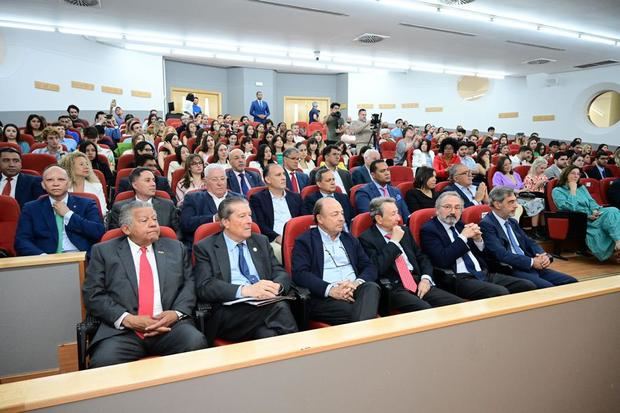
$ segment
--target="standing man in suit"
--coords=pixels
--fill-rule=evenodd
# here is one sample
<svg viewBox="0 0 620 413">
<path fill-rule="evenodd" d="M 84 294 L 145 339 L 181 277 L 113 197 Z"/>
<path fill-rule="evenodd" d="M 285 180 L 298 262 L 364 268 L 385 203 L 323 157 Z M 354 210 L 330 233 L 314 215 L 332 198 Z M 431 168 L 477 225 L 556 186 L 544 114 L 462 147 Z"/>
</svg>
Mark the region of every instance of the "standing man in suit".
<svg viewBox="0 0 620 413">
<path fill-rule="evenodd" d="M 607 167 L 609 156 L 606 151 L 600 151 L 596 152 L 595 157 L 593 164 L 594 167 L 590 170 L 589 175 L 592 178 L 600 180 L 604 178 L 613 177 L 613 174 Z"/>
<path fill-rule="evenodd" d="M 299 170 L 299 165 L 300 153 L 298 149 L 294 147 L 286 149 L 283 153 L 283 165 L 285 170 L 286 186 L 288 190 L 299 194 L 303 188 L 307 186 L 309 182 L 309 179 L 307 175 Z"/>
<path fill-rule="evenodd" d="M 322 198 L 330 197 L 336 199 L 341 204 L 345 216 L 345 220 L 347 227 L 350 227 L 353 216 L 352 209 L 349 199 L 345 194 L 338 192 L 334 175 L 332 171 L 324 167 L 320 167 L 316 172 L 315 178 L 319 191 L 309 194 L 303 201 L 303 215 L 311 215 L 313 212 L 315 203 Z"/>
<path fill-rule="evenodd" d="M 493 188 L 490 194 L 492 212 L 486 215 L 480 222 L 485 244 L 494 260 L 512 266 L 512 276 L 532 281 L 539 288 L 544 288 L 576 282 L 575 278 L 549 268 L 551 262 L 551 256 L 544 251 L 534 240 L 530 239 L 520 227 L 518 223 L 512 216 L 517 207 L 516 197 L 513 189 L 505 186 L 499 186 Z"/>
<path fill-rule="evenodd" d="M 282 256 L 281 249 L 283 229 L 286 222 L 293 218 L 301 215 L 302 211 L 302 202 L 299 194 L 286 190 L 286 182 L 284 169 L 279 164 L 268 164 L 264 170 L 264 179 L 268 188 L 253 195 L 250 200 L 250 204 L 255 221 L 258 225 L 262 234 L 266 235 L 271 243 L 275 255 L 279 262 L 282 263 Z"/>
<path fill-rule="evenodd" d="M 209 303 L 214 306 L 213 318 L 209 321 L 207 337 L 211 339 L 217 337 L 235 341 L 262 338 L 296 332 L 297 326 L 288 304 L 282 301 L 259 307 L 241 303 L 225 306 L 221 303 L 241 298 L 270 299 L 287 294 L 291 284 L 289 276 L 277 261 L 266 236 L 251 233 L 252 215 L 247 200 L 240 197 L 231 197 L 223 200 L 218 209 L 218 219 L 223 227 L 223 231 L 196 244 L 194 248 L 196 263 L 194 271 L 196 282 L 196 289 L 199 301 Z"/>
<path fill-rule="evenodd" d="M 380 153 L 374 149 L 368 149 L 363 155 L 364 164 L 356 168 L 352 173 L 352 181 L 353 185 L 363 184 L 370 183 L 372 180 L 370 173 L 370 165 L 376 160 L 381 159 Z"/>
<path fill-rule="evenodd" d="M 337 186 L 340 187 L 343 193 L 349 194 L 350 190 L 353 185 L 350 173 L 346 169 L 339 168 L 341 152 L 337 145 L 331 144 L 325 147 L 322 151 L 322 156 L 323 156 L 326 168 L 334 172 Z M 315 171 L 312 171 L 310 175 L 310 183 L 315 185 Z"/>
<path fill-rule="evenodd" d="M 270 115 L 270 111 L 267 102 L 263 101 L 263 91 L 256 91 L 256 100 L 252 101 L 250 108 L 249 113 L 253 118 L 255 122 L 258 122 L 264 124 L 266 123 Z"/>
<path fill-rule="evenodd" d="M 95 245 L 82 291 L 87 311 L 102 321 L 90 346 L 91 359 L 90 364 L 92 368 L 132 361 L 151 355 L 167 355 L 206 348 L 207 344 L 205 337 L 196 329 L 190 317 L 195 307 L 195 287 L 188 255 L 180 241 L 163 238 L 159 240 L 160 230 L 156 211 L 150 203 L 134 199 L 123 206 L 120 214 L 121 230 L 126 236 Z"/>
<path fill-rule="evenodd" d="M 393 198 L 380 197 L 372 200 L 370 204 L 370 215 L 374 222 L 372 226 L 360 236 L 360 242 L 366 252 L 377 268 L 379 276 L 388 278 L 395 287 L 389 292 L 390 310 L 394 309 L 403 312 L 417 311 L 440 306 L 461 303 L 462 299 L 435 286 L 432 276 L 433 268 L 429 259 L 417 246 L 408 228 L 404 226 L 399 225 L 400 217 L 396 203 Z"/>
<path fill-rule="evenodd" d="M 83 198 L 69 194 L 69 179 L 66 171 L 58 166 L 53 165 L 45 169 L 43 173 L 42 186 L 49 196 L 29 202 L 23 207 L 18 224 L 15 241 L 15 248 L 18 256 L 49 254 L 78 251 L 85 251 L 89 253 L 92 245 L 99 241 L 105 230 L 98 208 L 94 200 Z"/>
<path fill-rule="evenodd" d="M 475 224 L 464 225 L 460 220 L 465 201 L 455 192 L 443 192 L 436 201 L 436 217 L 425 224 L 421 230 L 421 243 L 423 250 L 430 258 L 434 266 L 450 270 L 455 275 L 438 280 L 442 286 L 460 297 L 468 299 L 479 299 L 532 290 L 536 288 L 534 284 L 528 281 L 503 274 L 490 271 L 484 257 L 488 252 L 482 237 L 480 228 Z"/>
<path fill-rule="evenodd" d="M 40 177 L 21 173 L 22 167 L 22 162 L 21 153 L 14 148 L 6 147 L 8 148 L 0 148 L 0 194 L 4 196 L 9 196 L 16 199 L 21 209 L 27 202 L 35 200 L 45 193 L 41 184 L 42 181 Z"/>
<path fill-rule="evenodd" d="M 155 176 L 150 169 L 143 167 L 139 167 L 134 169 L 128 177 L 131 187 L 135 193 L 134 197 L 129 199 L 114 203 L 112 208 L 108 216 L 107 229 L 121 228 L 120 216 L 120 212 L 123 206 L 135 200 L 146 202 L 152 205 L 157 214 L 159 225 L 171 227 L 175 232 L 179 230 L 179 222 L 178 211 L 174 205 L 170 200 L 162 198 L 156 196 L 156 185 Z"/>
<path fill-rule="evenodd" d="M 370 201 L 374 198 L 381 197 L 390 197 L 395 199 L 400 215 L 406 223 L 409 216 L 408 208 L 402 195 L 399 189 L 390 185 L 391 175 L 387 164 L 384 159 L 371 162 L 370 169 L 372 181 L 361 188 L 356 193 L 355 202 L 358 213 L 369 212 Z"/>
<path fill-rule="evenodd" d="M 464 208 L 476 205 L 488 204 L 489 200 L 486 186 L 484 182 L 477 186 L 473 184 L 473 174 L 467 165 L 461 163 L 461 164 L 452 165 L 448 170 L 450 185 L 446 186 L 443 192 L 455 192 L 464 200 Z"/>
<path fill-rule="evenodd" d="M 260 176 L 260 175 L 254 172 L 246 170 L 246 163 L 244 154 L 241 149 L 233 149 L 229 154 L 229 161 L 231 168 L 226 170 L 227 181 L 228 189 L 233 192 L 246 196 L 250 188 L 265 185 Z"/>
<path fill-rule="evenodd" d="M 310 308 L 310 318 L 332 324 L 341 324 L 371 319 L 377 316 L 380 294 L 379 286 L 374 282 L 377 278 L 377 269 L 364 251 L 358 240 L 343 230 L 345 221 L 342 206 L 333 198 L 321 198 L 315 205 L 313 213 L 318 226 L 307 231 L 296 239 L 292 256 L 292 265 L 293 279 L 296 284 L 309 289 L 311 293 Z"/>
</svg>

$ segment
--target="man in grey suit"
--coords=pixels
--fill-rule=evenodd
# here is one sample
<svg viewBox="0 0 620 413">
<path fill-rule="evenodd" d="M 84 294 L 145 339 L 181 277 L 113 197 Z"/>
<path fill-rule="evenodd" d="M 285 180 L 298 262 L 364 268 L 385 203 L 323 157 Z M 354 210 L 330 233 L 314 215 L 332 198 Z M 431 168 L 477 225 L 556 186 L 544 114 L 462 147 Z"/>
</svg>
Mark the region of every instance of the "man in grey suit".
<svg viewBox="0 0 620 413">
<path fill-rule="evenodd" d="M 135 193 L 135 198 L 130 199 L 114 203 L 113 207 L 108 215 L 107 230 L 120 228 L 119 219 L 120 212 L 123 206 L 135 200 L 146 202 L 152 205 L 157 214 L 159 225 L 170 227 L 177 232 L 179 228 L 179 220 L 178 211 L 174 205 L 170 200 L 154 196 L 156 193 L 156 181 L 155 176 L 150 169 L 144 167 L 140 167 L 134 169 L 129 176 L 129 182 Z"/>
<path fill-rule="evenodd" d="M 90 367 L 98 367 L 132 361 L 151 355 L 166 355 L 205 348 L 207 344 L 205 337 L 196 329 L 190 317 L 196 304 L 195 287 L 188 256 L 183 244 L 176 240 L 159 239 L 160 230 L 156 212 L 150 204 L 140 201 L 132 201 L 122 208 L 120 215 L 121 229 L 126 236 L 95 245 L 92 250 L 83 291 L 84 302 L 88 313 L 102 321 L 88 351 L 91 355 Z"/>
<path fill-rule="evenodd" d="M 207 325 L 206 335 L 210 340 L 215 337 L 236 341 L 268 337 L 290 333 L 297 331 L 297 325 L 287 302 L 279 301 L 263 306 L 255 306 L 244 303 L 237 303 L 233 305 L 222 305 L 223 303 L 241 298 L 270 299 L 287 294 L 291 284 L 290 278 L 276 259 L 267 236 L 251 233 L 252 221 L 251 210 L 246 199 L 239 197 L 231 197 L 223 200 L 218 207 L 218 218 L 224 230 L 197 243 L 194 248 L 196 263 L 194 271 L 198 301 L 213 304 L 213 316 Z"/>
</svg>

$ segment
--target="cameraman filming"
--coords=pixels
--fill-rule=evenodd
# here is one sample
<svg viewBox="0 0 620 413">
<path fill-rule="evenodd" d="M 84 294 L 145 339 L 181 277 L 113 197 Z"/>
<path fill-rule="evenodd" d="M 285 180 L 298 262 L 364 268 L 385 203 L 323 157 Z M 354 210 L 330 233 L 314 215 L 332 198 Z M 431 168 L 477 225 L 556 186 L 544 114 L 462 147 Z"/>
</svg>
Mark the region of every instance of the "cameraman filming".
<svg viewBox="0 0 620 413">
<path fill-rule="evenodd" d="M 334 144 L 340 141 L 340 138 L 344 132 L 345 124 L 345 120 L 342 118 L 340 110 L 340 104 L 334 101 L 330 106 L 330 113 L 327 117 L 325 123 L 327 127 L 327 136 L 326 145 Z"/>
<path fill-rule="evenodd" d="M 351 122 L 350 128 L 353 135 L 355 135 L 356 140 L 355 141 L 356 145 L 369 145 L 372 135 L 372 130 L 371 121 L 367 121 L 367 114 L 366 110 L 362 108 L 358 112 L 358 119 Z"/>
</svg>

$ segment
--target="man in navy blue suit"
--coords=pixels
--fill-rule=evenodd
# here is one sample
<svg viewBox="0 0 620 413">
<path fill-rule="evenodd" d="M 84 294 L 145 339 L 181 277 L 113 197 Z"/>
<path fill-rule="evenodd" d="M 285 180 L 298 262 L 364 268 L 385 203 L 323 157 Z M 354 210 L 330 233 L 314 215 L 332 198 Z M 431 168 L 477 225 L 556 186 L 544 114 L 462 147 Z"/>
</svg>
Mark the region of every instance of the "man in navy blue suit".
<svg viewBox="0 0 620 413">
<path fill-rule="evenodd" d="M 42 187 L 40 177 L 21 173 L 22 165 L 22 161 L 20 152 L 13 148 L 0 148 L 0 195 L 9 196 L 16 199 L 21 208 L 28 202 L 36 199 L 45 193 Z"/>
<path fill-rule="evenodd" d="M 242 194 L 246 197 L 250 188 L 264 185 L 260 175 L 255 172 L 246 170 L 246 163 L 244 154 L 241 149 L 233 149 L 229 154 L 229 161 L 231 168 L 226 170 L 227 181 L 228 189 L 234 192 Z"/>
<path fill-rule="evenodd" d="M 258 224 L 262 234 L 267 236 L 270 242 L 275 255 L 279 262 L 282 263 L 282 256 L 281 249 L 283 229 L 286 222 L 293 218 L 301 215 L 302 211 L 302 203 L 300 194 L 286 190 L 286 182 L 284 169 L 279 164 L 268 164 L 264 171 L 264 179 L 267 185 L 267 189 L 254 194 L 250 199 L 250 205 L 254 221 Z"/>
<path fill-rule="evenodd" d="M 99 241 L 105 230 L 95 201 L 70 195 L 68 191 L 69 185 L 69 179 L 66 171 L 58 166 L 51 166 L 44 170 L 42 184 L 49 196 L 27 203 L 22 210 L 16 234 L 15 247 L 18 255 L 31 255 L 50 254 L 77 251 L 85 251 L 89 253 L 92 245 Z"/>
<path fill-rule="evenodd" d="M 313 213 L 318 226 L 307 231 L 296 239 L 292 255 L 292 267 L 293 281 L 298 285 L 309 289 L 311 293 L 310 308 L 310 318 L 332 324 L 341 324 L 375 318 L 378 310 L 380 294 L 379 286 L 374 282 L 377 278 L 377 269 L 368 257 L 358 240 L 343 230 L 345 221 L 342 206 L 333 198 L 321 198 L 315 205 Z"/>
<path fill-rule="evenodd" d="M 323 166 L 316 171 L 315 178 L 319 191 L 311 193 L 303 199 L 303 215 L 311 215 L 315 204 L 320 198 L 331 197 L 337 200 L 341 205 L 343 209 L 346 223 L 349 228 L 353 217 L 352 210 L 348 196 L 340 192 L 337 192 L 337 188 L 334 173 Z"/>
<path fill-rule="evenodd" d="M 354 169 L 352 173 L 352 177 L 353 185 L 363 184 L 372 182 L 372 179 L 370 173 L 370 165 L 376 160 L 381 159 L 380 154 L 377 150 L 373 149 L 369 149 L 363 153 L 364 164 Z"/>
<path fill-rule="evenodd" d="M 253 118 L 255 122 L 258 122 L 264 124 L 267 120 L 270 114 L 269 106 L 268 106 L 267 102 L 263 101 L 263 91 L 257 91 L 256 96 L 256 100 L 252 101 L 250 108 L 249 113 Z"/>
<path fill-rule="evenodd" d="M 286 186 L 288 190 L 297 193 L 301 193 L 301 190 L 309 184 L 309 178 L 306 174 L 299 170 L 300 151 L 296 148 L 292 147 L 287 149 L 283 153 L 283 164 L 285 172 L 286 182 Z"/>
<path fill-rule="evenodd" d="M 552 258 L 534 241 L 527 236 L 518 223 L 512 216 L 517 207 L 517 201 L 513 189 L 505 186 L 497 186 L 491 191 L 490 196 L 492 212 L 483 218 L 480 224 L 485 244 L 494 259 L 499 262 L 512 266 L 512 275 L 516 277 L 526 279 L 532 282 L 539 288 L 543 288 L 576 282 L 575 278 L 549 268 Z"/>
<path fill-rule="evenodd" d="M 376 160 L 371 163 L 370 169 L 372 181 L 357 191 L 355 199 L 356 207 L 358 213 L 369 212 L 370 201 L 374 198 L 381 197 L 389 197 L 394 198 L 398 207 L 401 216 L 405 222 L 408 220 L 409 212 L 404 199 L 399 189 L 390 185 L 391 177 L 387 163 L 383 160 Z"/>
</svg>

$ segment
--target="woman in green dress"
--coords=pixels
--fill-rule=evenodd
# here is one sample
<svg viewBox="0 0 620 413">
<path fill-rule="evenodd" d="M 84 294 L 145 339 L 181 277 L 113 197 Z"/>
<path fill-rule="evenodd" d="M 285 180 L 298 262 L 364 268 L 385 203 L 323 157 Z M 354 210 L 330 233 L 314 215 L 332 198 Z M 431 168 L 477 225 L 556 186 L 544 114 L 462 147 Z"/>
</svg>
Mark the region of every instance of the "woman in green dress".
<svg viewBox="0 0 620 413">
<path fill-rule="evenodd" d="M 553 199 L 559 210 L 585 213 L 588 217 L 586 242 L 589 249 L 598 260 L 603 261 L 614 255 L 615 261 L 620 264 L 620 210 L 614 207 L 601 208 L 591 196 L 585 186 L 579 183 L 581 169 L 573 164 L 564 169 L 558 181 L 558 186 L 552 190 Z"/>
</svg>

